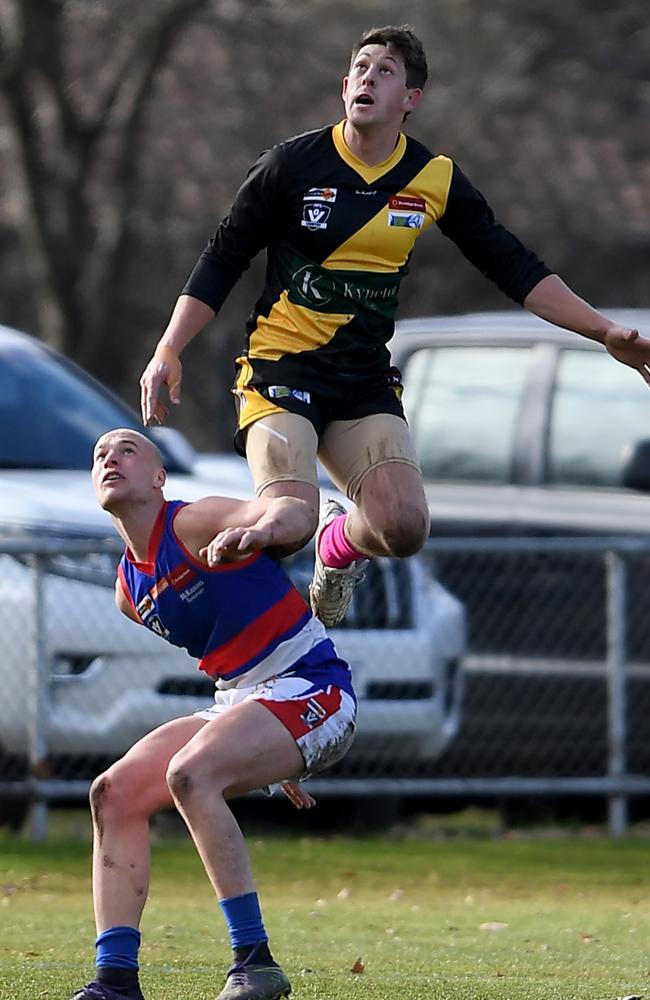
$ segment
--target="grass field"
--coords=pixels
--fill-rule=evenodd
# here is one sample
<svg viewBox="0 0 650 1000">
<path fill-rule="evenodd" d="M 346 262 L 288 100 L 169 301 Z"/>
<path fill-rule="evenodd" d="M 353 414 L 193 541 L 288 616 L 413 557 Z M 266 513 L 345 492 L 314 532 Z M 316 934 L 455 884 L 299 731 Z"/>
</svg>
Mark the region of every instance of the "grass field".
<svg viewBox="0 0 650 1000">
<path fill-rule="evenodd" d="M 649 839 L 632 838 L 616 842 L 601 838 L 491 839 L 487 837 L 393 836 L 358 839 L 298 835 L 294 839 L 252 833 L 249 840 L 273 951 L 292 978 L 295 1000 L 355 998 L 377 1000 L 398 996 L 406 1000 L 612 1000 L 621 997 L 650 995 Z M 0 999 L 7 1000 L 63 999 L 92 976 L 94 934 L 89 889 L 89 839 L 53 833 L 47 844 L 35 844 L 8 834 L 0 835 Z M 152 889 L 142 928 L 141 979 L 147 1000 L 212 1000 L 219 992 L 230 956 L 221 916 L 189 840 L 164 839 L 154 845 Z M 351 971 L 360 958 L 364 971 Z"/>
</svg>

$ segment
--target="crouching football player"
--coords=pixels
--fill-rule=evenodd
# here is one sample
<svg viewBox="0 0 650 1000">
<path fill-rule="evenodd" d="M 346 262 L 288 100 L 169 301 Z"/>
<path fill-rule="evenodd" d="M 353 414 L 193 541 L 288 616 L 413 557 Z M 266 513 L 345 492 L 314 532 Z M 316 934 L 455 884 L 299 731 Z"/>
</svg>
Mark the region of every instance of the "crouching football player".
<svg viewBox="0 0 650 1000">
<path fill-rule="evenodd" d="M 188 827 L 227 922 L 234 959 L 218 1000 L 276 1000 L 290 993 L 290 981 L 271 955 L 244 838 L 228 805 L 229 798 L 279 782 L 297 808 L 313 806 L 313 799 L 294 782 L 333 763 L 347 751 L 354 735 L 356 704 L 349 668 L 276 559 L 307 533 L 310 511 L 304 500 L 290 497 L 244 501 L 214 496 L 191 503 L 164 498 L 165 472 L 158 448 L 147 438 L 131 429 L 118 429 L 101 436 L 94 449 L 92 479 L 99 504 L 108 511 L 127 547 L 118 568 L 115 599 L 122 612 L 199 659 L 199 667 L 215 680 L 215 702 L 202 712 L 166 723 L 144 737 L 94 782 L 90 793 L 93 824 L 93 897 L 97 932 L 95 979 L 73 995 L 75 1000 L 144 1000 L 138 977 L 139 922 L 147 897 L 150 867 L 149 819 L 155 812 L 175 805 Z"/>
</svg>

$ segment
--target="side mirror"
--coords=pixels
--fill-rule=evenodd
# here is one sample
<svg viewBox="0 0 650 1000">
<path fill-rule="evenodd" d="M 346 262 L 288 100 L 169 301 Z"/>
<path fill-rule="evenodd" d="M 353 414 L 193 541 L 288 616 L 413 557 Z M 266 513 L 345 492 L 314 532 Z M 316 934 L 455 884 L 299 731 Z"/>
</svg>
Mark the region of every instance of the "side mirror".
<svg viewBox="0 0 650 1000">
<path fill-rule="evenodd" d="M 626 488 L 644 492 L 650 492 L 650 439 L 644 439 L 626 447 L 623 465 L 621 472 L 621 485 Z"/>
</svg>

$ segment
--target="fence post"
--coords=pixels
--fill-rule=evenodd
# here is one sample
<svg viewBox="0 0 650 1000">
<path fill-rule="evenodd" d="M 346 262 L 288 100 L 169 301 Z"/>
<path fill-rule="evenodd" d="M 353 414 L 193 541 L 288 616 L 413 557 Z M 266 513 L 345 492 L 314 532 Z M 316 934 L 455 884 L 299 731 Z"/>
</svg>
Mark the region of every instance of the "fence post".
<svg viewBox="0 0 650 1000">
<path fill-rule="evenodd" d="M 626 621 L 626 564 L 620 553 L 609 550 L 605 554 L 606 576 L 606 624 L 607 646 L 606 676 L 607 698 L 607 764 L 608 778 L 616 780 L 625 776 L 627 770 L 626 747 L 627 738 L 626 727 Z M 625 795 L 611 793 L 608 798 L 608 819 L 609 831 L 612 836 L 621 836 L 628 830 L 628 801 Z"/>
<path fill-rule="evenodd" d="M 32 556 L 33 574 L 33 612 L 30 630 L 30 653 L 27 669 L 27 754 L 29 767 L 30 801 L 28 826 L 32 840 L 44 840 L 47 835 L 47 801 L 38 795 L 37 785 L 43 776 L 43 766 L 47 756 L 47 725 L 48 719 L 47 704 L 49 696 L 49 672 L 45 633 L 46 612 L 44 594 L 44 576 L 47 563 L 47 555 L 38 554 Z"/>
</svg>

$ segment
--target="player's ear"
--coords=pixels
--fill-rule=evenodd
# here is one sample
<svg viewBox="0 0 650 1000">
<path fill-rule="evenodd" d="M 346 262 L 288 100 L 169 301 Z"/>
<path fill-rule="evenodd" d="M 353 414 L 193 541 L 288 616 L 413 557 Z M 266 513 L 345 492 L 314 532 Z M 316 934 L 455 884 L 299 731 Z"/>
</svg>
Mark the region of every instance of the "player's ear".
<svg viewBox="0 0 650 1000">
<path fill-rule="evenodd" d="M 154 482 L 155 486 L 161 488 L 165 486 L 167 474 L 165 469 L 161 467 L 157 470 L 155 475 Z"/>
<path fill-rule="evenodd" d="M 423 90 L 420 88 L 414 88 L 409 90 L 405 97 L 403 104 L 403 109 L 405 113 L 410 113 L 417 107 L 423 95 Z"/>
</svg>

